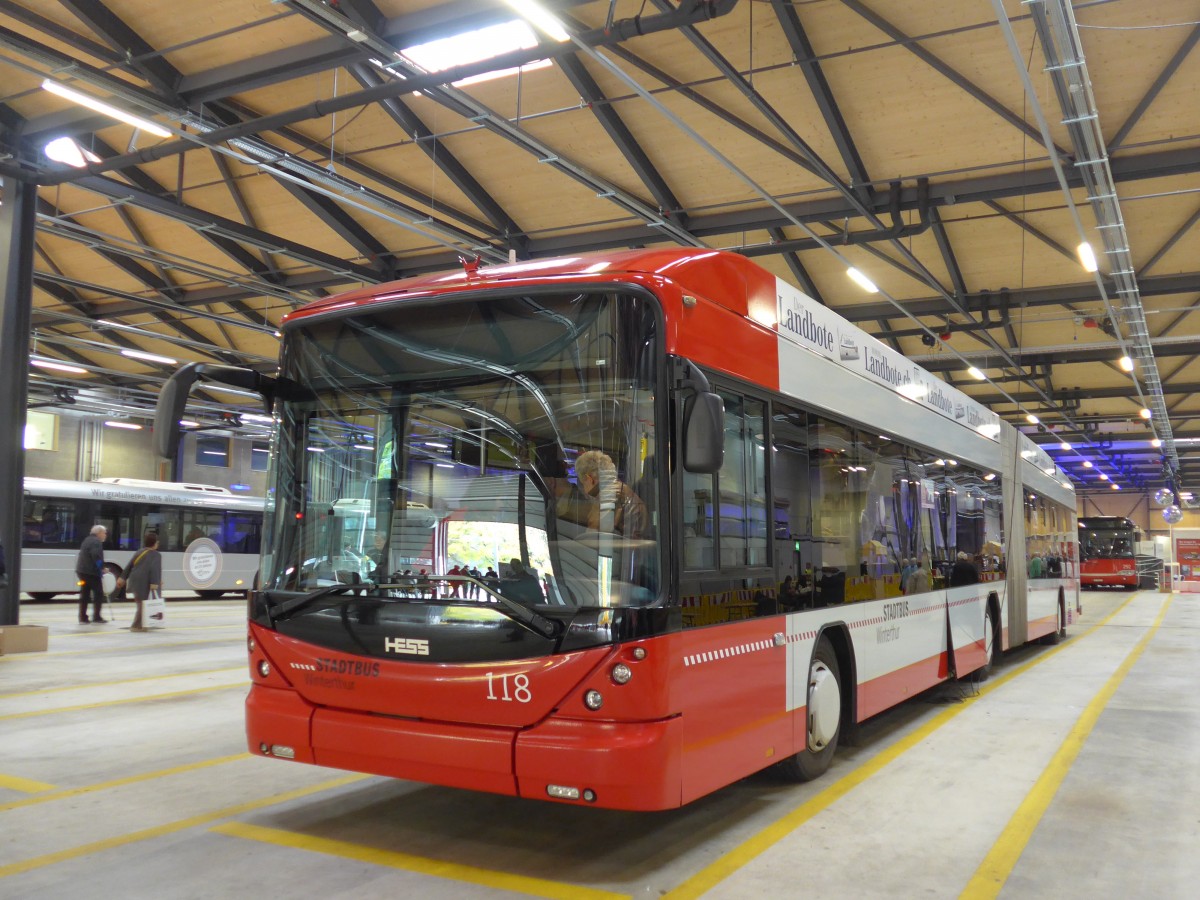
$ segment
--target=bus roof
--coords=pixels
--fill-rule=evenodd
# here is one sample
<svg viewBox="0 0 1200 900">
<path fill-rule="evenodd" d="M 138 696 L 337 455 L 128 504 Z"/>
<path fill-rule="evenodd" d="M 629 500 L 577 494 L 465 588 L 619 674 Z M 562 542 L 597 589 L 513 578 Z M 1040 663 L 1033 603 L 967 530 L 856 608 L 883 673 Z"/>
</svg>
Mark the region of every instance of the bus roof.
<svg viewBox="0 0 1200 900">
<path fill-rule="evenodd" d="M 685 290 L 692 289 L 711 295 L 714 282 L 734 277 L 743 283 L 754 274 L 766 271 L 746 257 L 727 251 L 698 251 L 694 247 L 626 250 L 523 261 L 475 268 L 471 266 L 421 275 L 388 283 L 373 285 L 319 300 L 287 315 L 284 322 L 356 304 L 397 299 L 406 296 L 426 296 L 459 291 L 465 288 L 485 288 L 489 283 L 514 282 L 540 283 L 551 280 L 584 280 L 595 282 L 627 280 L 630 275 L 667 277 Z"/>
<path fill-rule="evenodd" d="M 243 496 L 218 492 L 213 493 L 190 490 L 179 484 L 159 482 L 142 482 L 126 483 L 121 479 L 80 482 L 27 476 L 24 480 L 24 491 L 27 496 L 80 499 L 106 500 L 120 502 L 137 502 L 222 509 L 234 511 L 261 511 L 265 504 L 264 498 Z"/>
</svg>

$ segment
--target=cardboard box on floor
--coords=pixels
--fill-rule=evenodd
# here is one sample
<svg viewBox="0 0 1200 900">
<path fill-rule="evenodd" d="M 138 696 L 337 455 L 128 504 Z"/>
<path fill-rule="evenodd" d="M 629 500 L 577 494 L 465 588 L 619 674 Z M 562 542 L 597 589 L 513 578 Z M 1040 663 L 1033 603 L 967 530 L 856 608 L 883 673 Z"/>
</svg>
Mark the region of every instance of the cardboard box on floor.
<svg viewBox="0 0 1200 900">
<path fill-rule="evenodd" d="M 48 647 L 48 627 L 36 625 L 10 625 L 0 627 L 0 656 L 17 653 L 46 651 Z"/>
</svg>

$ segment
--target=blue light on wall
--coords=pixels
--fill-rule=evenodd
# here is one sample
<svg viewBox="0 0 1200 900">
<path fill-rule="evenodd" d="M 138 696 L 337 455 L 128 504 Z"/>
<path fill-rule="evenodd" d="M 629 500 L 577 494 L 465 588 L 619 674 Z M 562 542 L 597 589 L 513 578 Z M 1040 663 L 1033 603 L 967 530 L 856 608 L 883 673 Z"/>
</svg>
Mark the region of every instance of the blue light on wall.
<svg viewBox="0 0 1200 900">
<path fill-rule="evenodd" d="M 239 483 L 230 485 L 230 489 L 234 491 L 241 491 L 243 492 L 252 490 L 250 484 Z"/>
</svg>

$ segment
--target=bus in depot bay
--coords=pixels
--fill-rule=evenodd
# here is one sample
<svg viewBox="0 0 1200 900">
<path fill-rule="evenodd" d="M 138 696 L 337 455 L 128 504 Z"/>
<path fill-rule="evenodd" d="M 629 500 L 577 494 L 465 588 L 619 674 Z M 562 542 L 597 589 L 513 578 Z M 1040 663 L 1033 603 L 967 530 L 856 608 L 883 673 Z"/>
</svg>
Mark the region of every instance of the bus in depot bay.
<svg viewBox="0 0 1200 900">
<path fill-rule="evenodd" d="M 276 423 L 260 587 L 249 600 L 248 745 L 258 755 L 502 794 L 634 811 L 676 808 L 770 765 L 805 780 L 825 772 L 842 736 L 862 721 L 947 679 L 982 676 L 1010 646 L 1061 636 L 1079 605 L 1073 488 L 1043 450 L 986 409 L 744 257 L 728 252 L 664 248 L 476 267 L 366 288 L 313 304 L 285 318 L 279 375 L 201 363 L 183 367 L 164 385 L 155 421 L 159 452 L 170 456 L 187 392 L 199 378 L 260 392 Z M 975 578 L 951 577 L 961 552 Z"/>
<path fill-rule="evenodd" d="M 156 531 L 162 556 L 164 591 L 192 590 L 202 598 L 216 598 L 228 592 L 246 592 L 252 585 L 259 569 L 264 499 L 235 494 L 227 488 L 202 484 L 164 482 L 122 478 L 107 478 L 86 482 L 27 477 L 24 481 L 21 562 L 21 591 L 36 601 L 49 601 L 56 596 L 79 592 L 74 566 L 80 546 L 95 524 L 104 525 L 108 531 L 104 547 L 106 569 L 116 576 L 142 546 L 143 534 Z M 124 591 L 119 589 L 114 599 L 121 599 Z"/>
<path fill-rule="evenodd" d="M 1130 518 L 1116 516 L 1090 516 L 1078 518 L 1078 538 L 1080 554 L 1080 579 L 1082 588 L 1118 587 L 1134 591 L 1139 585 L 1139 569 L 1136 551 L 1140 538 L 1140 531 Z"/>
</svg>

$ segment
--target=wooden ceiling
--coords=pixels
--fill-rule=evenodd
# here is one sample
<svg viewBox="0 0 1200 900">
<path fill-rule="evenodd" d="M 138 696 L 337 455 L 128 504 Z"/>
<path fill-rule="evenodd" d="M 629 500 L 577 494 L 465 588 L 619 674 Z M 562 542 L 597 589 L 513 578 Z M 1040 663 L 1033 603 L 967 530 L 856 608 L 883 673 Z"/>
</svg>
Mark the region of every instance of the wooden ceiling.
<svg viewBox="0 0 1200 900">
<path fill-rule="evenodd" d="M 397 59 L 396 50 L 514 18 L 507 5 L 485 0 L 209 0 L 197 6 L 148 0 L 0 0 L 0 175 L 38 182 L 33 353 L 86 368 L 74 379 L 42 371 L 30 384 L 31 404 L 120 402 L 133 411 L 148 408 L 168 366 L 120 356 L 120 349 L 272 369 L 277 325 L 288 309 L 344 289 L 457 265 L 459 256 L 530 258 L 628 246 L 689 245 L 740 251 L 1027 429 L 1054 451 L 1085 493 L 1120 487 L 1148 493 L 1163 485 L 1164 458 L 1185 491 L 1200 481 L 1200 363 L 1200 0 L 1034 0 L 763 0 L 550 2 L 572 40 L 508 54 L 505 63 L 552 62 L 508 77 L 457 87 Z M 47 77 L 155 121 L 174 133 L 159 139 L 42 90 Z M 75 169 L 46 159 L 45 144 L 70 135 L 100 161 Z M 1099 274 L 1085 272 L 1074 249 L 1086 238 L 1101 258 Z M 868 273 L 882 291 L 868 295 L 846 277 L 847 264 Z M 202 417 L 230 409 L 228 397 L 211 397 L 193 410 Z M 453 70 L 453 78 L 497 67 L 491 61 Z M 1123 352 L 1137 361 L 1132 375 L 1116 365 Z M 1140 410 L 1150 408 L 1161 447 Z"/>
</svg>

